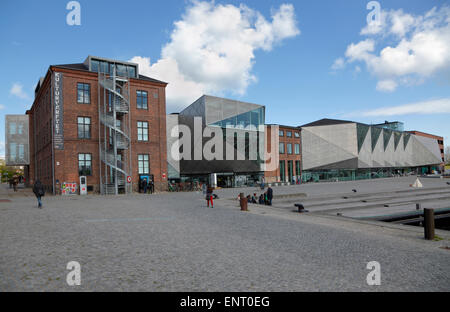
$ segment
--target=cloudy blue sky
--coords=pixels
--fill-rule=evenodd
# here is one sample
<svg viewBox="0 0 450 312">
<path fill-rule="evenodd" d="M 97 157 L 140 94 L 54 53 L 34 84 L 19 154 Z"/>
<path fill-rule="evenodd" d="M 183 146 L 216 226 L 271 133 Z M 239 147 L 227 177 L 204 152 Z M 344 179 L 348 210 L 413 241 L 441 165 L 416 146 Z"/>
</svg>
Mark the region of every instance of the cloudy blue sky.
<svg viewBox="0 0 450 312">
<path fill-rule="evenodd" d="M 2 0 L 0 14 L 0 58 L 1 62 L 0 91 L 0 154 L 4 154 L 4 114 L 23 114 L 32 105 L 34 88 L 38 79 L 46 73 L 49 65 L 82 62 L 88 54 L 123 60 L 132 60 L 139 63 L 142 73 L 169 82 L 167 93 L 168 112 L 174 112 L 188 105 L 202 94 L 216 95 L 266 105 L 266 122 L 298 126 L 324 117 L 352 120 L 368 123 L 378 123 L 387 120 L 403 120 L 406 130 L 419 130 L 444 136 L 449 146 L 450 134 L 450 5 L 444 1 L 401 0 L 379 1 L 380 13 L 374 15 L 376 8 L 367 9 L 368 1 L 357 0 L 301 1 L 256 0 L 234 1 L 152 1 L 81 0 L 81 26 L 69 26 L 66 22 L 68 0 L 33 1 Z M 371 13 L 371 23 L 366 17 Z"/>
</svg>

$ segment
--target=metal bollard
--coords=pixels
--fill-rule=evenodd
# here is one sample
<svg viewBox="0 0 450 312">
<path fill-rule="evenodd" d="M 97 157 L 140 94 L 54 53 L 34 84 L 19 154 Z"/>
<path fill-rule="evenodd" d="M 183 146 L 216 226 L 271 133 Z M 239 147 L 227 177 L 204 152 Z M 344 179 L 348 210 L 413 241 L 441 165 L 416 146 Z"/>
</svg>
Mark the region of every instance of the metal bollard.
<svg viewBox="0 0 450 312">
<path fill-rule="evenodd" d="M 420 203 L 416 203 L 416 210 L 420 210 L 421 208 L 421 204 Z"/>
<path fill-rule="evenodd" d="M 424 229 L 425 239 L 429 240 L 433 240 L 435 236 L 435 230 L 434 213 L 434 209 L 432 209 L 424 208 Z"/>
</svg>

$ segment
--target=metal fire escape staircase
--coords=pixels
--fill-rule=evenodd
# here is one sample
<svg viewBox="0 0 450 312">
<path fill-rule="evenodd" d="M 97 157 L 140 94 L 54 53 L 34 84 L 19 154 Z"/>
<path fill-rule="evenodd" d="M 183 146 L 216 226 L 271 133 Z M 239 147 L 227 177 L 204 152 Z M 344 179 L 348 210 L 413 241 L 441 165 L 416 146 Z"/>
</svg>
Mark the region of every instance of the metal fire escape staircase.
<svg viewBox="0 0 450 312">
<path fill-rule="evenodd" d="M 110 75 L 99 72 L 99 117 L 100 121 L 99 134 L 99 150 L 101 164 L 100 173 L 100 190 L 102 194 L 108 194 L 131 193 L 131 185 L 127 183 L 126 178 L 131 174 L 131 155 L 130 132 L 130 125 L 129 82 L 127 77 L 117 77 L 115 67 Z"/>
</svg>

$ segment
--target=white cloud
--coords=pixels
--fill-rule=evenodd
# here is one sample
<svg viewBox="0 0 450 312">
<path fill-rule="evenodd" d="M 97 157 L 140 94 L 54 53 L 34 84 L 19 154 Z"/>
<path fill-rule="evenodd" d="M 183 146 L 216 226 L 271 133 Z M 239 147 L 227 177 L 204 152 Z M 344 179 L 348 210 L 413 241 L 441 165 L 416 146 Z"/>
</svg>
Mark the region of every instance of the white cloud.
<svg viewBox="0 0 450 312">
<path fill-rule="evenodd" d="M 416 85 L 439 73 L 450 73 L 450 7 L 444 6 L 439 9 L 434 8 L 422 15 L 416 16 L 406 13 L 401 10 L 382 11 L 381 18 L 381 23 L 377 24 L 372 23 L 363 28 L 360 34 L 370 37 L 356 43 L 352 43 L 348 46 L 345 55 L 345 62 L 365 62 L 368 71 L 378 78 L 377 90 L 384 91 L 394 91 L 398 85 Z M 375 46 L 382 46 L 377 53 Z M 386 41 L 394 44 L 384 46 Z"/>
<path fill-rule="evenodd" d="M 376 89 L 380 91 L 391 92 L 395 90 L 397 86 L 397 83 L 393 80 L 382 80 L 377 83 Z"/>
<path fill-rule="evenodd" d="M 380 33 L 384 30 L 386 23 L 386 19 L 387 15 L 385 11 L 382 10 L 380 13 L 380 19 L 379 21 L 373 20 L 369 23 L 360 31 L 360 35 L 375 35 Z"/>
<path fill-rule="evenodd" d="M 442 98 L 444 99 L 439 99 L 419 102 L 415 103 L 391 107 L 386 107 L 368 111 L 363 112 L 357 114 L 367 117 L 390 116 L 402 115 L 419 114 L 441 114 L 450 113 L 450 98 Z"/>
<path fill-rule="evenodd" d="M 1 104 L 0 105 L 0 110 L 6 109 L 5 108 L 5 106 Z"/>
<path fill-rule="evenodd" d="M 29 99 L 29 96 L 25 93 L 23 89 L 23 85 L 19 83 L 14 83 L 10 90 L 10 94 L 20 98 L 23 99 Z"/>
<path fill-rule="evenodd" d="M 337 70 L 341 69 L 345 67 L 345 60 L 342 58 L 338 58 L 338 60 L 337 58 L 331 67 L 332 70 Z"/>
<path fill-rule="evenodd" d="M 255 51 L 260 49 L 265 51 L 269 51 L 284 39 L 293 37 L 299 34 L 293 4 L 282 4 L 279 9 L 272 11 L 271 15 L 272 20 L 268 21 L 262 14 L 241 4 L 240 6 L 216 4 L 212 2 L 193 1 L 187 8 L 181 20 L 176 21 L 168 43 L 162 47 L 161 58 L 152 64 L 149 58 L 140 56 L 133 57 L 131 61 L 139 63 L 141 73 L 169 83 L 167 90 L 167 103 L 169 110 L 178 110 L 188 105 L 198 97 L 205 93 L 219 94 L 226 92 L 238 94 L 244 94 L 248 86 L 257 80 L 251 71 L 255 61 Z"/>
<path fill-rule="evenodd" d="M 138 63 L 140 73 L 165 81 L 169 83 L 166 89 L 166 93 L 168 108 L 174 111 L 178 111 L 183 108 L 189 103 L 201 96 L 205 91 L 205 86 L 192 80 L 188 80 L 184 75 L 180 73 L 177 62 L 171 58 L 162 59 L 150 66 L 150 58 L 137 56 L 131 59 L 131 62 Z"/>
<path fill-rule="evenodd" d="M 363 41 L 361 41 L 356 44 L 350 44 L 347 48 L 345 55 L 351 63 L 352 62 L 358 60 L 368 60 L 371 56 L 370 51 L 371 53 L 374 49 L 375 44 L 372 39 L 367 39 Z"/>
<path fill-rule="evenodd" d="M 402 9 L 397 10 L 389 10 L 391 11 L 382 10 L 380 13 L 380 22 L 375 21 L 375 20 L 368 24 L 360 31 L 360 35 L 372 36 L 375 35 L 380 35 L 384 36 L 389 35 L 395 35 L 401 37 L 405 36 L 419 21 L 420 23 L 420 18 L 407 13 L 404 13 Z"/>
<path fill-rule="evenodd" d="M 390 14 L 392 24 L 390 30 L 391 33 L 401 37 L 405 36 L 406 33 L 409 32 L 416 22 L 416 20 L 412 15 L 403 13 L 402 9 L 395 11 L 391 11 Z"/>
</svg>

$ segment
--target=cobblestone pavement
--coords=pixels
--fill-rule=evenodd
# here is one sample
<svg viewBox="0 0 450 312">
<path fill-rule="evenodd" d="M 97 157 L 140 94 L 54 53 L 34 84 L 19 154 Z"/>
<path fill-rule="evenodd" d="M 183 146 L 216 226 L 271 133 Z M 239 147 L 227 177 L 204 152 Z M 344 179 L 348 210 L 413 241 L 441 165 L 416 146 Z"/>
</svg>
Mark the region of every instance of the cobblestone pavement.
<svg viewBox="0 0 450 312">
<path fill-rule="evenodd" d="M 424 241 L 420 229 L 385 227 L 369 223 L 341 220 L 329 217 L 303 215 L 250 205 L 250 212 L 240 212 L 236 202 L 225 199 L 216 200 L 214 209 L 207 208 L 201 193 L 158 194 L 154 195 L 63 197 L 45 196 L 43 209 L 38 209 L 35 198 L 26 194 L 9 196 L 11 191 L 1 184 L 0 200 L 9 198 L 10 202 L 0 202 L 0 291 L 450 291 L 450 251 L 443 248 L 450 245 L 449 235 L 440 241 Z M 78 261 L 81 265 L 81 285 L 71 287 L 66 284 L 67 266 L 68 261 Z M 365 279 L 369 271 L 366 266 L 369 261 L 378 261 L 381 265 L 381 286 L 368 286 Z"/>
</svg>

